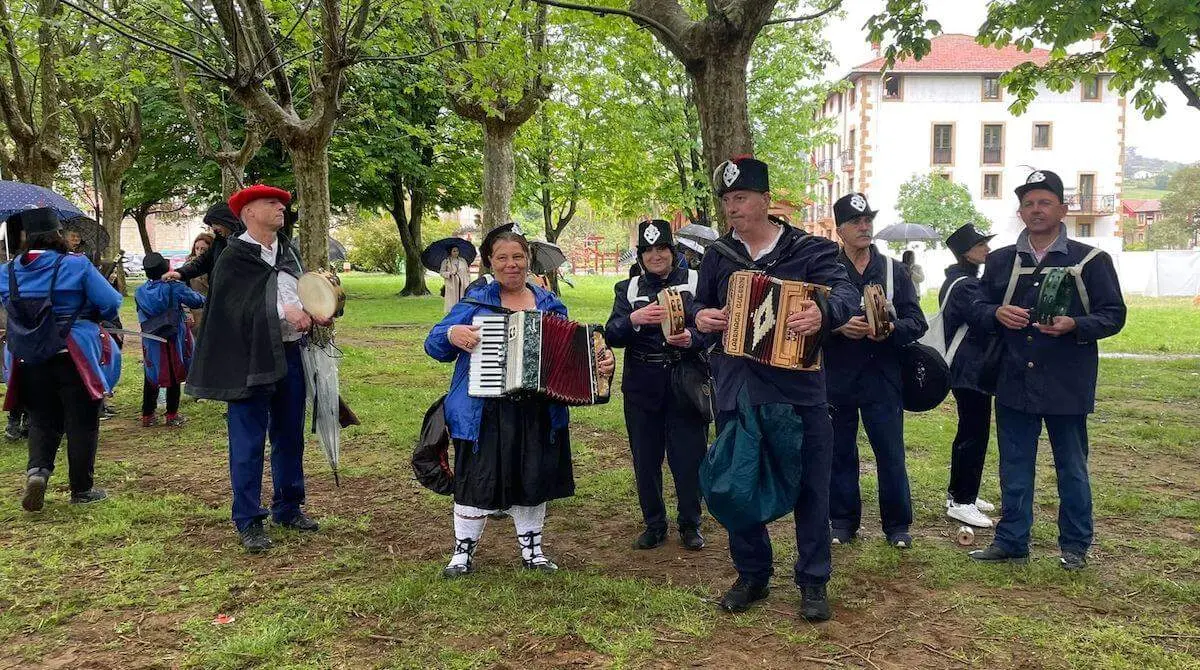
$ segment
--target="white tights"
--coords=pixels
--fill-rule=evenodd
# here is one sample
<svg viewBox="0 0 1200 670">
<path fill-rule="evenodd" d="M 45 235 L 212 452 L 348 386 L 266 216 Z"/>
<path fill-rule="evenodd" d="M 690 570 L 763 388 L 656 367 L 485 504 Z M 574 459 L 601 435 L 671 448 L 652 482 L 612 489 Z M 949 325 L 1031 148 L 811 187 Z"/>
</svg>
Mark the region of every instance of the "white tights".
<svg viewBox="0 0 1200 670">
<path fill-rule="evenodd" d="M 450 566 L 465 565 L 474 553 L 474 548 L 481 538 L 488 519 L 488 515 L 498 511 L 478 508 L 455 503 L 454 508 L 454 527 L 456 542 L 455 552 L 450 561 Z M 541 547 L 541 536 L 546 513 L 546 503 L 533 506 L 513 506 L 506 511 L 512 516 L 523 559 L 536 564 L 546 562 Z"/>
</svg>

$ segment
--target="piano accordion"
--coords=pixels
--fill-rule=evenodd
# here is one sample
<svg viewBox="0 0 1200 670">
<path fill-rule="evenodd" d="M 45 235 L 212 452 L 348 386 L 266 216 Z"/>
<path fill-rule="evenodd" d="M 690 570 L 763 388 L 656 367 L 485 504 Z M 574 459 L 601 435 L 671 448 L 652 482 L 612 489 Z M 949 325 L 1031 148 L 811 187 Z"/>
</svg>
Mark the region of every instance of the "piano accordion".
<svg viewBox="0 0 1200 670">
<path fill-rule="evenodd" d="M 727 306 L 729 313 L 729 325 L 723 337 L 723 349 L 727 355 L 747 357 L 767 365 L 795 370 L 816 371 L 821 369 L 820 347 L 823 337 L 822 332 L 807 336 L 798 336 L 788 330 L 786 323 L 789 313 L 800 311 L 802 301 L 813 300 L 821 307 L 826 301 L 830 288 L 819 284 L 778 279 L 753 271 L 738 271 L 733 273 L 728 283 Z"/>
<path fill-rule="evenodd" d="M 467 393 L 474 397 L 497 397 L 525 393 L 536 394 L 566 405 L 585 405 L 606 403 L 610 397 L 611 377 L 598 374 L 596 363 L 606 346 L 603 336 L 603 326 L 577 323 L 553 314 L 532 310 L 501 314 L 478 314 L 471 323 L 480 327 L 481 342 L 471 354 Z"/>
<path fill-rule="evenodd" d="M 685 328 L 685 316 L 683 298 L 677 288 L 669 287 L 659 292 L 657 299 L 658 303 L 666 309 L 666 315 L 662 324 L 663 335 L 667 337 L 680 334 Z"/>
</svg>

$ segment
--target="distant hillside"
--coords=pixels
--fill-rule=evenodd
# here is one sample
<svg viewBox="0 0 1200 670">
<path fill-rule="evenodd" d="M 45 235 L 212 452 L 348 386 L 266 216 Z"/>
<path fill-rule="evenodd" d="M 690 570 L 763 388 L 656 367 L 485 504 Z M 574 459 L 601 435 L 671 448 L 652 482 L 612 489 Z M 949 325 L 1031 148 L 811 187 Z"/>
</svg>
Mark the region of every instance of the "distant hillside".
<svg viewBox="0 0 1200 670">
<path fill-rule="evenodd" d="M 1124 176 L 1129 178 L 1139 171 L 1144 170 L 1156 174 L 1172 174 L 1186 164 L 1182 163 L 1139 155 L 1136 147 L 1128 147 L 1126 151 L 1124 170 Z"/>
</svg>

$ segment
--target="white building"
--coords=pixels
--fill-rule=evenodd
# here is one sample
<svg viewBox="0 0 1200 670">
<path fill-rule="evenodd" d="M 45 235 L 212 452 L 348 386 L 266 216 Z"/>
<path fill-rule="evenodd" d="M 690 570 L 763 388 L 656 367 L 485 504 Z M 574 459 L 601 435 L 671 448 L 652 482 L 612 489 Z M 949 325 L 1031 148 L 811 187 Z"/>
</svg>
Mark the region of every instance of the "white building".
<svg viewBox="0 0 1200 670">
<path fill-rule="evenodd" d="M 818 223 L 831 222 L 830 203 L 852 190 L 866 193 L 873 208 L 879 210 L 876 229 L 899 221 L 895 208 L 899 187 L 915 174 L 939 173 L 967 187 L 978 209 L 991 221 L 999 245 L 1012 242 L 1021 228 L 1014 191 L 1034 168 L 1054 170 L 1064 179 L 1070 209 L 1067 223 L 1070 236 L 1080 238 L 1113 237 L 1117 230 L 1124 150 L 1126 100 L 1106 87 L 1111 76 L 1101 75 L 1063 94 L 1043 90 L 1020 117 L 1007 111 L 1012 97 L 999 85 L 998 76 L 1023 62 L 1046 63 L 1050 52 L 1036 49 L 1027 54 L 1013 47 L 998 49 L 981 46 L 969 35 L 946 34 L 933 39 L 931 52 L 920 61 L 901 60 L 884 76 L 879 75 L 884 60 L 879 58 L 854 68 L 846 78 L 851 89 L 829 95 L 820 115 L 834 119 L 838 141 L 815 152 L 812 159 L 827 175 L 809 218 Z"/>
</svg>

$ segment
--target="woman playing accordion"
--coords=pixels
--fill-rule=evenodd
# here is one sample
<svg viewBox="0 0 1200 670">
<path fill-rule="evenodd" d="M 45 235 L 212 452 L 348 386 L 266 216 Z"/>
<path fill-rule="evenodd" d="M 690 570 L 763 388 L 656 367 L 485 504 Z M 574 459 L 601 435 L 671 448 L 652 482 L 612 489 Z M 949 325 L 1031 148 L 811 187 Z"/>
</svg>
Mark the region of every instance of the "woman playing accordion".
<svg viewBox="0 0 1200 670">
<path fill-rule="evenodd" d="M 573 495 L 574 489 L 566 407 L 540 396 L 520 394 L 488 398 L 474 397 L 468 393 L 471 354 L 481 342 L 479 327 L 471 324 L 476 316 L 506 310 L 536 310 L 566 317 L 567 309 L 554 294 L 526 283 L 530 252 L 527 240 L 515 232 L 495 234 L 489 259 L 496 281 L 471 290 L 429 333 L 425 343 L 426 352 L 438 361 L 456 363 L 448 395 L 444 402 L 446 422 L 454 443 L 454 514 L 455 550 L 442 576 L 453 579 L 473 571 L 473 555 L 490 514 L 506 509 L 513 518 L 524 568 L 553 573 L 558 568 L 542 551 L 542 533 L 547 501 Z M 616 363 L 607 350 L 596 362 L 599 374 L 611 375 Z"/>
</svg>

